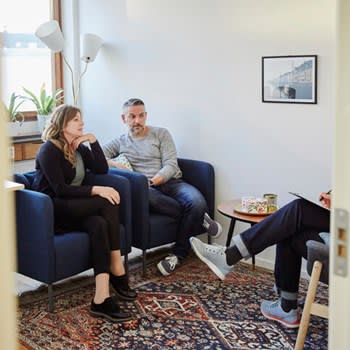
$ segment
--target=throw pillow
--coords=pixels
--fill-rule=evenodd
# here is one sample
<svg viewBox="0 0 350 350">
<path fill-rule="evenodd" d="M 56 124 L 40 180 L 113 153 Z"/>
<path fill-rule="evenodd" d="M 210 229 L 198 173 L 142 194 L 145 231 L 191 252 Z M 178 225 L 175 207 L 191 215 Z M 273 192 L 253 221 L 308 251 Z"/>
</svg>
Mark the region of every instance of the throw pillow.
<svg viewBox="0 0 350 350">
<path fill-rule="evenodd" d="M 125 155 L 124 154 L 120 154 L 119 156 L 113 159 L 111 159 L 115 162 L 119 163 L 127 168 L 128 169 L 126 170 L 133 171 L 133 169 L 129 161 Z"/>
</svg>

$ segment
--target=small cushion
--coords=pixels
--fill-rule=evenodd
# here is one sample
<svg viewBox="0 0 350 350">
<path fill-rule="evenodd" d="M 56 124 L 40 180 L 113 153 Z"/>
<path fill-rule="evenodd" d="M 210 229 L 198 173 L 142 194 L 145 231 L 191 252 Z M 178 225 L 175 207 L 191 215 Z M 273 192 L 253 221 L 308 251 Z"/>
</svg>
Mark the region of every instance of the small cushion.
<svg viewBox="0 0 350 350">
<path fill-rule="evenodd" d="M 113 161 L 118 163 L 126 167 L 128 170 L 133 171 L 133 169 L 129 161 L 125 155 L 124 154 L 120 154 L 119 156 L 111 160 L 113 160 Z"/>
<path fill-rule="evenodd" d="M 328 232 L 323 232 L 319 233 L 319 235 L 327 246 L 331 245 L 330 244 L 330 236 Z"/>
</svg>

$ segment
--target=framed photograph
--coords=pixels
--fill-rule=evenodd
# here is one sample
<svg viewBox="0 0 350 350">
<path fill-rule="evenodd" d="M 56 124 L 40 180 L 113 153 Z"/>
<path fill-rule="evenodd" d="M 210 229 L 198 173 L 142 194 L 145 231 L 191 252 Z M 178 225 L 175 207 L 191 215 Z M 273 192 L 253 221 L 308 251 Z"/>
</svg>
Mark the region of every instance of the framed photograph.
<svg viewBox="0 0 350 350">
<path fill-rule="evenodd" d="M 283 103 L 292 103 L 317 104 L 317 55 L 307 55 L 299 56 L 270 56 L 262 57 L 262 102 Z"/>
</svg>

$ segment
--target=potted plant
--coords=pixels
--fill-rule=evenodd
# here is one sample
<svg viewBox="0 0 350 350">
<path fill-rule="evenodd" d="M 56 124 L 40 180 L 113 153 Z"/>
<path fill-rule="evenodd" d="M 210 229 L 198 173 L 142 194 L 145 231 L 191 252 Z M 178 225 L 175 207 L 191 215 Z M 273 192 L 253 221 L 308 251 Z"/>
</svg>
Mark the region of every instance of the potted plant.
<svg viewBox="0 0 350 350">
<path fill-rule="evenodd" d="M 37 96 L 31 91 L 23 87 L 23 91 L 28 95 L 22 97 L 30 101 L 34 104 L 36 108 L 39 127 L 40 132 L 42 133 L 45 127 L 48 118 L 56 106 L 58 102 L 63 100 L 63 89 L 58 89 L 51 95 L 47 94 L 45 86 L 45 83 L 43 83 L 40 88 L 39 95 Z"/>
<path fill-rule="evenodd" d="M 8 122 L 9 130 L 9 136 L 17 136 L 19 133 L 19 129 L 22 124 L 24 120 L 24 116 L 19 110 L 19 108 L 24 101 L 20 95 L 16 95 L 16 93 L 12 93 L 10 97 L 9 103 L 7 106 L 3 104 L 5 113 L 6 119 L 9 123 Z"/>
<path fill-rule="evenodd" d="M 24 101 L 22 97 L 14 92 L 14 93 L 11 94 L 9 103 L 7 107 L 6 108 L 7 120 L 10 122 L 17 122 L 17 121 L 22 125 L 24 118 L 23 113 L 19 112 L 19 108 Z"/>
</svg>

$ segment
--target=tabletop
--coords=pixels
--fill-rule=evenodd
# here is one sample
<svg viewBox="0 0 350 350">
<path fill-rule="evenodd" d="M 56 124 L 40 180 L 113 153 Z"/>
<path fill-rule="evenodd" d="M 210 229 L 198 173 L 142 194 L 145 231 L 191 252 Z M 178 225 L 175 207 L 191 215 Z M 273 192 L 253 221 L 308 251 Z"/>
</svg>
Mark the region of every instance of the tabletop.
<svg viewBox="0 0 350 350">
<path fill-rule="evenodd" d="M 14 191 L 24 189 L 24 185 L 23 184 L 11 181 L 5 180 L 4 185 L 5 190 L 8 191 Z"/>
</svg>

